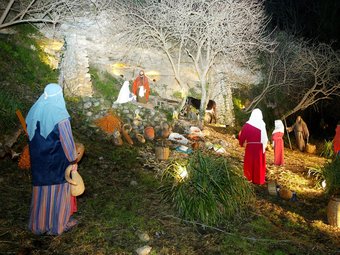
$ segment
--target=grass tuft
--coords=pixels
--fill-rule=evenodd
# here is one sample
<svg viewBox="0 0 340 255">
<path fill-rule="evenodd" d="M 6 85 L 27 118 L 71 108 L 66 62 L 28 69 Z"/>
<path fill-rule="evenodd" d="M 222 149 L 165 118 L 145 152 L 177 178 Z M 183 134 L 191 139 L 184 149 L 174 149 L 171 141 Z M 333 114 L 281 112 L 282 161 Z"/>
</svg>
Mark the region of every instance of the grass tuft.
<svg viewBox="0 0 340 255">
<path fill-rule="evenodd" d="M 181 217 L 185 219 L 214 225 L 220 223 L 225 219 L 230 219 L 236 216 L 242 215 L 249 202 L 254 198 L 254 193 L 249 183 L 233 168 L 228 163 L 225 159 L 204 155 L 199 152 L 190 157 L 189 161 L 173 161 L 163 173 L 163 183 L 161 190 L 165 200 L 171 203 Z"/>
</svg>

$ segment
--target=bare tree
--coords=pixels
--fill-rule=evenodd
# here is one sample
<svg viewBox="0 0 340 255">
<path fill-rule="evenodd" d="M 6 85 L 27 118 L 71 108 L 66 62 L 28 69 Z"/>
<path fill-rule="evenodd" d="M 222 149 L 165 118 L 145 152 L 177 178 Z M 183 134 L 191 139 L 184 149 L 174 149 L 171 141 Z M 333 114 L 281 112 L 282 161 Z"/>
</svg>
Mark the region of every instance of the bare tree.
<svg viewBox="0 0 340 255">
<path fill-rule="evenodd" d="M 0 4 L 0 30 L 4 28 L 23 23 L 46 23 L 55 25 L 64 21 L 67 19 L 78 17 L 85 15 L 89 16 L 97 13 L 107 8 L 110 4 L 110 0 L 81 0 L 77 1 L 69 0 L 9 0 Z"/>
<path fill-rule="evenodd" d="M 311 106 L 315 106 L 322 100 L 329 100 L 340 95 L 340 52 L 333 49 L 330 45 L 324 44 L 313 44 L 302 39 L 296 39 L 291 36 L 286 36 L 281 34 L 282 39 L 280 44 L 274 53 L 270 54 L 265 61 L 267 65 L 266 71 L 267 75 L 266 80 L 264 81 L 261 93 L 256 96 L 247 110 L 249 111 L 262 101 L 266 100 L 268 102 L 274 103 L 276 107 L 283 109 L 280 117 L 284 119 L 297 112 L 305 109 Z"/>
<path fill-rule="evenodd" d="M 340 58 L 339 52 L 334 51 L 330 45 L 322 44 L 309 46 L 305 46 L 301 42 L 299 50 L 299 54 L 292 64 L 293 76 L 297 76 L 300 75 L 301 81 L 295 87 L 292 83 L 288 88 L 292 95 L 296 94 L 293 98 L 298 99 L 294 102 L 297 102 L 294 108 L 286 112 L 282 117 L 284 119 L 296 112 L 317 104 L 320 100 L 328 100 L 340 96 Z"/>
<path fill-rule="evenodd" d="M 159 1 L 153 0 L 147 0 L 142 3 L 133 1 L 129 4 L 117 2 L 117 12 L 113 13 L 116 20 L 121 22 L 114 30 L 121 33 L 123 39 L 128 43 L 132 42 L 142 47 L 156 48 L 164 52 L 170 62 L 176 80 L 182 88 L 186 88 L 182 81 L 182 72 L 181 65 L 184 60 L 190 60 L 197 74 L 201 89 L 201 100 L 200 115 L 203 120 L 208 95 L 211 88 L 208 82 L 213 67 L 225 60 L 246 64 L 250 61 L 259 50 L 267 50 L 272 45 L 269 38 L 265 36 L 265 29 L 268 21 L 264 12 L 262 1 L 214 0 L 163 0 Z"/>
</svg>

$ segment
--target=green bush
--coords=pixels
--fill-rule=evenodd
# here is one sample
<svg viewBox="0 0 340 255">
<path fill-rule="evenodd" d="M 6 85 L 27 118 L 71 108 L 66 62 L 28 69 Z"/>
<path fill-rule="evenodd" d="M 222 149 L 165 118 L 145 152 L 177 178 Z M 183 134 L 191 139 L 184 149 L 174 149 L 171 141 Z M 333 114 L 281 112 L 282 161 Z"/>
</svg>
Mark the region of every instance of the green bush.
<svg viewBox="0 0 340 255">
<path fill-rule="evenodd" d="M 164 200 L 170 203 L 178 212 L 181 217 L 188 220 L 197 221 L 207 224 L 217 224 L 223 221 L 223 219 L 229 219 L 242 214 L 249 203 L 255 197 L 252 188 L 246 179 L 224 159 L 205 155 L 199 152 L 192 155 L 188 160 L 177 161 L 172 161 L 164 172 L 162 180 L 162 185 L 160 189 Z"/>
<path fill-rule="evenodd" d="M 320 153 L 320 156 L 328 158 L 333 158 L 334 156 L 333 144 L 333 140 L 329 141 L 325 140 L 324 143 L 322 150 Z"/>
<path fill-rule="evenodd" d="M 112 100 L 117 98 L 121 87 L 123 83 L 122 81 L 118 80 L 112 76 L 112 75 L 107 72 L 100 72 L 96 69 L 94 68 L 90 68 L 90 72 L 93 86 L 96 93 L 108 100 Z"/>
<path fill-rule="evenodd" d="M 173 91 L 172 97 L 176 98 L 177 99 L 182 99 L 182 97 L 183 97 L 181 92 L 179 91 L 175 91 L 174 93 Z"/>
<path fill-rule="evenodd" d="M 325 165 L 323 169 L 323 174 L 326 181 L 326 193 L 330 194 L 331 195 L 336 194 L 340 194 L 340 157 L 336 157 L 335 159 Z"/>
</svg>

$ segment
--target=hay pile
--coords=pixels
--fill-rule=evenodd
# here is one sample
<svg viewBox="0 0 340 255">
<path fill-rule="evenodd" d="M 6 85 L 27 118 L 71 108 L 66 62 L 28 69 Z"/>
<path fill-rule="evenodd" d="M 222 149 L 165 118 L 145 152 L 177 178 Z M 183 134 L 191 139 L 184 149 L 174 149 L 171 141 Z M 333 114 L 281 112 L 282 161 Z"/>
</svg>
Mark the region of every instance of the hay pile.
<svg viewBox="0 0 340 255">
<path fill-rule="evenodd" d="M 122 128 L 122 122 L 118 116 L 117 116 L 112 112 L 108 112 L 108 114 L 103 117 L 96 120 L 95 119 L 95 124 L 102 129 L 105 133 L 109 134 L 113 134 L 116 130 L 120 132 L 121 132 Z"/>
</svg>

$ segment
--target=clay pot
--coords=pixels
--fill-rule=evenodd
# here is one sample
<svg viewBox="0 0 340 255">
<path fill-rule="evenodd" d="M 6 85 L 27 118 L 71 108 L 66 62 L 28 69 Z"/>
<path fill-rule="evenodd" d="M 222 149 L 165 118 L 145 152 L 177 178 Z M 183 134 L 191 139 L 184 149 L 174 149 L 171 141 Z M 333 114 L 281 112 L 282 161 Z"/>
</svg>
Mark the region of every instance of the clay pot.
<svg viewBox="0 0 340 255">
<path fill-rule="evenodd" d="M 293 196 L 293 192 L 285 188 L 281 188 L 279 191 L 279 195 L 282 199 L 286 200 L 290 200 Z"/>
<path fill-rule="evenodd" d="M 136 139 L 141 143 L 145 143 L 145 139 L 143 135 L 138 133 L 136 133 Z"/>
<path fill-rule="evenodd" d="M 123 136 L 128 143 L 132 145 L 133 145 L 133 142 L 129 134 L 129 133 L 132 129 L 132 127 L 128 124 L 124 124 L 122 130 Z"/>
<path fill-rule="evenodd" d="M 116 130 L 113 135 L 113 141 L 114 145 L 119 146 L 123 145 L 123 140 L 122 140 L 120 132 L 117 130 Z"/>
<path fill-rule="evenodd" d="M 199 149 L 199 143 L 198 142 L 194 142 L 192 145 L 192 149 L 195 150 Z"/>
<path fill-rule="evenodd" d="M 66 168 L 65 173 L 65 177 L 66 181 L 70 183 L 71 191 L 71 195 L 74 196 L 78 196 L 82 194 L 84 192 L 85 188 L 83 180 L 78 171 L 71 171 L 72 169 L 72 165 L 70 165 Z"/>
<path fill-rule="evenodd" d="M 84 154 L 85 148 L 83 144 L 81 143 L 76 143 L 75 146 L 76 144 L 77 158 L 77 162 L 79 162 L 82 158 Z"/>
<path fill-rule="evenodd" d="M 161 137 L 164 138 L 168 138 L 170 134 L 170 130 L 168 129 L 163 129 L 161 133 Z"/>
<path fill-rule="evenodd" d="M 144 129 L 144 134 L 145 138 L 149 140 L 153 140 L 155 137 L 155 132 L 153 127 L 151 126 L 149 126 Z"/>
</svg>

